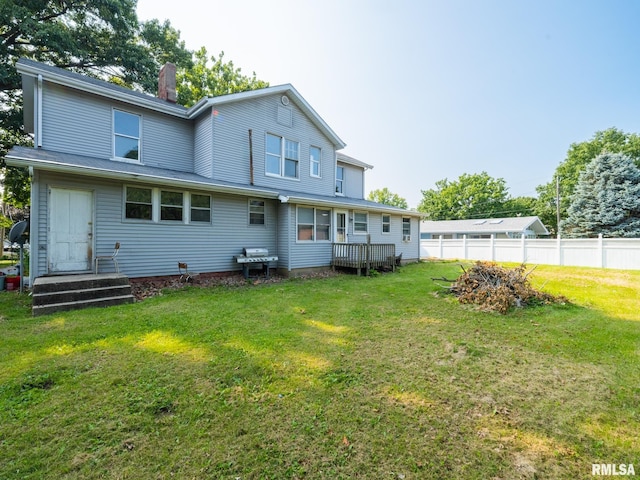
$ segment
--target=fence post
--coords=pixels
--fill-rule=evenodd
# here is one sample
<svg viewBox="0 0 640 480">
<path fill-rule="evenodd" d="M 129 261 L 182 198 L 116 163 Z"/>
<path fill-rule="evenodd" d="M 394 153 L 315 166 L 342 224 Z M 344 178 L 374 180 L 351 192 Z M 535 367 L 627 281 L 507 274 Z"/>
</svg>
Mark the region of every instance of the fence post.
<svg viewBox="0 0 640 480">
<path fill-rule="evenodd" d="M 496 234 L 492 233 L 490 239 L 491 260 L 491 261 L 495 261 L 495 235 Z"/>
<path fill-rule="evenodd" d="M 598 250 L 599 264 L 600 268 L 604 268 L 605 266 L 604 255 L 603 234 L 601 233 L 599 234 L 598 235 Z"/>
<path fill-rule="evenodd" d="M 526 240 L 525 233 L 522 233 L 521 236 L 521 253 L 522 263 L 526 263 Z"/>
<path fill-rule="evenodd" d="M 562 266 L 563 264 L 562 252 L 561 237 L 559 233 L 558 232 L 557 239 L 557 248 L 556 246 L 557 252 L 557 265 Z"/>
<path fill-rule="evenodd" d="M 463 236 L 463 256 L 466 261 L 468 256 L 467 247 L 467 236 L 465 233 Z"/>
<path fill-rule="evenodd" d="M 439 258 L 442 259 L 443 259 L 444 256 L 443 251 L 443 235 L 439 235 Z"/>
</svg>

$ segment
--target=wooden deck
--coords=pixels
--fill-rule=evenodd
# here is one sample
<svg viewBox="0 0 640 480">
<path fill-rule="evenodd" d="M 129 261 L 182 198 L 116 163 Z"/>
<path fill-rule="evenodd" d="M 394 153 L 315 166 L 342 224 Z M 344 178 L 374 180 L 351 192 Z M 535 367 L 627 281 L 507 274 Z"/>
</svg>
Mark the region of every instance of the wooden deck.
<svg viewBox="0 0 640 480">
<path fill-rule="evenodd" d="M 384 269 L 395 271 L 396 261 L 395 248 L 395 244 L 350 243 L 348 244 L 340 244 L 334 243 L 332 246 L 332 268 L 340 267 L 357 269 L 357 275 L 361 275 L 363 270 L 367 276 L 371 269 L 377 270 Z"/>
</svg>

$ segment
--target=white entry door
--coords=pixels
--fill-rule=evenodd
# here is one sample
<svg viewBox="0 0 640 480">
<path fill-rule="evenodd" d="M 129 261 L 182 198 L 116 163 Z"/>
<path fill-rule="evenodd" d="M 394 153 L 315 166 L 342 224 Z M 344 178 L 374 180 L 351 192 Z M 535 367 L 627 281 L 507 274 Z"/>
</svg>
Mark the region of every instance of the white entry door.
<svg viewBox="0 0 640 480">
<path fill-rule="evenodd" d="M 48 260 L 50 273 L 65 272 L 83 272 L 91 270 L 93 254 L 93 193 L 89 191 L 58 188 L 49 188 L 49 225 Z"/>
<path fill-rule="evenodd" d="M 336 211 L 335 226 L 335 243 L 347 243 L 347 219 L 348 213 L 345 211 Z"/>
</svg>

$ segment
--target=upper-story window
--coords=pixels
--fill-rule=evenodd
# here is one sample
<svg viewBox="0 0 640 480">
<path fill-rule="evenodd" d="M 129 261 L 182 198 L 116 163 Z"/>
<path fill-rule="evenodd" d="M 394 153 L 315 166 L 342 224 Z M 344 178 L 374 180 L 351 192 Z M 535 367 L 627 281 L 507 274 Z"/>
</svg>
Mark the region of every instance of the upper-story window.
<svg viewBox="0 0 640 480">
<path fill-rule="evenodd" d="M 338 166 L 336 169 L 336 184 L 335 191 L 336 189 L 336 194 L 340 195 L 344 195 L 344 167 Z"/>
<path fill-rule="evenodd" d="M 265 163 L 266 174 L 270 175 L 287 177 L 288 178 L 299 178 L 299 143 L 271 134 L 266 135 Z"/>
<path fill-rule="evenodd" d="M 126 112 L 113 109 L 113 116 L 114 148 L 114 157 L 117 158 L 138 161 L 140 161 L 140 116 Z"/>
<path fill-rule="evenodd" d="M 312 145 L 310 148 L 310 175 L 313 177 L 321 177 L 321 149 Z"/>
</svg>

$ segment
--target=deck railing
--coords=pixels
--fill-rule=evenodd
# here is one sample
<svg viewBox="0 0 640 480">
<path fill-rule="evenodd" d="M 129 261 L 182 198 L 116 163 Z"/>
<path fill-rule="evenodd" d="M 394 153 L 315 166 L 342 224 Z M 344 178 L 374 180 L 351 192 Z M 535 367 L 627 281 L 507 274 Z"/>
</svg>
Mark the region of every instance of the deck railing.
<svg viewBox="0 0 640 480">
<path fill-rule="evenodd" d="M 395 244 L 354 243 L 342 244 L 334 243 L 332 250 L 332 268 L 338 267 L 355 268 L 359 276 L 364 268 L 366 276 L 371 269 L 388 269 L 395 270 L 396 263 Z"/>
</svg>

